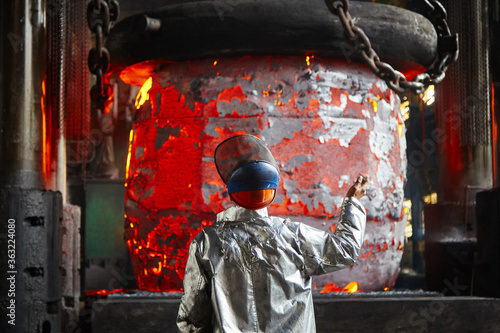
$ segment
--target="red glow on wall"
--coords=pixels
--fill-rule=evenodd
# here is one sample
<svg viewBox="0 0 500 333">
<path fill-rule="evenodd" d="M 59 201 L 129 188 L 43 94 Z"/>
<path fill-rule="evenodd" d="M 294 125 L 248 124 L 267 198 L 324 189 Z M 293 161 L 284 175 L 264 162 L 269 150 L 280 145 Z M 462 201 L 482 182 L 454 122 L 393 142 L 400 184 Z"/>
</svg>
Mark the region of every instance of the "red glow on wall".
<svg viewBox="0 0 500 333">
<path fill-rule="evenodd" d="M 48 100 L 46 80 L 44 77 L 41 84 L 41 94 L 40 101 L 42 128 L 42 135 L 41 168 L 44 185 L 48 189 L 55 189 L 54 169 L 53 162 L 56 160 L 57 148 L 55 148 L 56 144 L 57 126 L 53 126 L 57 113 L 56 107 L 51 106 Z M 49 91 L 49 97 L 50 95 L 50 89 Z"/>
<path fill-rule="evenodd" d="M 460 126 L 457 119 L 451 117 L 446 121 L 445 128 L 446 137 L 450 139 L 445 140 L 445 149 L 448 153 L 448 160 L 447 162 L 449 170 L 454 171 L 458 171 L 463 169 L 462 157 L 462 153 L 460 143 L 460 131 L 455 130 Z"/>
<path fill-rule="evenodd" d="M 42 172 L 45 179 L 49 173 L 50 167 L 48 164 L 50 160 L 50 152 L 51 146 L 50 142 L 47 142 L 47 121 L 46 98 L 46 83 L 44 78 L 42 81 L 42 94 L 40 102 L 41 106 L 42 120 Z"/>
</svg>

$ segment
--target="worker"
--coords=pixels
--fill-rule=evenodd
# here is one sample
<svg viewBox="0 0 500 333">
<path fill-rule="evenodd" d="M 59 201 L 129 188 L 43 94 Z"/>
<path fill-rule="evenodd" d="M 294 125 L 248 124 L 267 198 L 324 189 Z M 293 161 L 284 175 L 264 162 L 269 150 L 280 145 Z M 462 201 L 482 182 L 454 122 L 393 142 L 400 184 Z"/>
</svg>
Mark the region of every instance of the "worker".
<svg viewBox="0 0 500 333">
<path fill-rule="evenodd" d="M 369 180 L 364 176 L 359 176 L 349 190 L 343 202 L 337 228 L 333 234 L 288 219 L 268 215 L 267 208 L 274 200 L 279 182 L 279 168 L 273 156 L 263 141 L 253 135 L 239 135 L 223 141 L 215 150 L 215 163 L 219 174 L 226 185 L 230 197 L 235 205 L 217 214 L 216 223 L 203 229 L 194 239 L 190 245 L 184 280 L 184 294 L 181 300 L 177 321 L 179 332 L 295 332 L 300 333 L 315 332 L 315 322 L 311 286 L 312 276 L 328 273 L 351 266 L 357 261 L 362 246 L 366 221 L 366 212 L 359 199 L 365 195 Z"/>
</svg>

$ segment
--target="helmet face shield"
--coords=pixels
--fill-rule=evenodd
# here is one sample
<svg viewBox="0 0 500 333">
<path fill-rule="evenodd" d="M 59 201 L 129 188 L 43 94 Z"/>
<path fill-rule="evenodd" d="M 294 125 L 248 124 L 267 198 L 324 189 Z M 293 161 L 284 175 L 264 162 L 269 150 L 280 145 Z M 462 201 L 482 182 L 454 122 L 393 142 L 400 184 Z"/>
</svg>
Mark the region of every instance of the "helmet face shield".
<svg viewBox="0 0 500 333">
<path fill-rule="evenodd" d="M 238 135 L 224 141 L 216 148 L 214 156 L 216 166 L 219 174 L 226 185 L 232 173 L 238 168 L 250 162 L 259 161 L 267 162 L 279 170 L 278 166 L 273 156 L 262 140 L 252 135 Z"/>
</svg>

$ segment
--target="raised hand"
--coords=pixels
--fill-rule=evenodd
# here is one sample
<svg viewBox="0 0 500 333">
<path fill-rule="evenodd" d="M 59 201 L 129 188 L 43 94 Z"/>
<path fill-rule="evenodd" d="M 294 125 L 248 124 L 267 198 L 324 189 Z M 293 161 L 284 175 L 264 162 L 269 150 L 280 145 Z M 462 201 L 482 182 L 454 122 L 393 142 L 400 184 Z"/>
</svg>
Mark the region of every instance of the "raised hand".
<svg viewBox="0 0 500 333">
<path fill-rule="evenodd" d="M 369 182 L 369 177 L 360 175 L 356 180 L 355 182 L 347 192 L 346 197 L 354 197 L 359 200 L 360 199 L 365 195 L 366 195 L 366 190 L 368 186 Z"/>
</svg>

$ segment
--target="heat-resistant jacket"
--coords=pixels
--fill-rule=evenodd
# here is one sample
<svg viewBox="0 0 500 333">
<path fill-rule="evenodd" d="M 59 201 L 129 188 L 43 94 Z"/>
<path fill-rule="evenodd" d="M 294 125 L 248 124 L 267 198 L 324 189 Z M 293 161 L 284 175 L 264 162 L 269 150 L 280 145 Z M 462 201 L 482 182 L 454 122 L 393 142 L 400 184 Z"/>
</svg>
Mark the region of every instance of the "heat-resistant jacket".
<svg viewBox="0 0 500 333">
<path fill-rule="evenodd" d="M 352 265 L 358 258 L 363 241 L 366 219 L 364 208 L 356 198 L 349 197 L 344 199 L 337 229 L 332 235 L 304 224 L 273 216 L 268 216 L 266 208 L 259 210 L 250 210 L 237 206 L 229 208 L 217 215 L 217 222 L 201 231 L 190 245 L 184 281 L 184 292 L 178 314 L 177 323 L 180 332 L 295 332 L 299 333 L 316 332 L 311 287 L 311 276 L 335 271 Z"/>
</svg>

